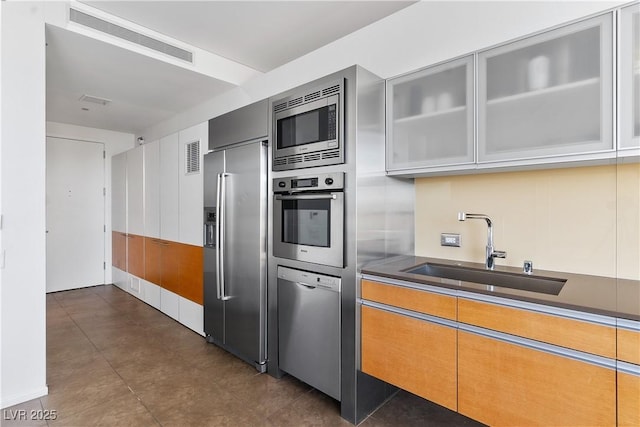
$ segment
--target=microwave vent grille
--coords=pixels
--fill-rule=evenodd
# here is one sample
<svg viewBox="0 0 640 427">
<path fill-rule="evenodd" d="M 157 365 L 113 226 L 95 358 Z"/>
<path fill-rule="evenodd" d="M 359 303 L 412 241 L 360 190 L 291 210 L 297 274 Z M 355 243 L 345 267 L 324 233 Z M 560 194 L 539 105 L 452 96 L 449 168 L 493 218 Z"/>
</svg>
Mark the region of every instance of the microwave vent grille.
<svg viewBox="0 0 640 427">
<path fill-rule="evenodd" d="M 283 102 L 274 106 L 274 111 L 277 112 L 278 112 L 287 108 L 287 102 Z"/>
<path fill-rule="evenodd" d="M 287 159 L 285 158 L 279 158 L 274 160 L 274 165 L 279 166 L 286 165 L 287 163 Z"/>
<path fill-rule="evenodd" d="M 322 95 L 324 96 L 332 94 L 337 93 L 340 91 L 340 85 L 334 85 L 334 86 L 327 88 L 322 91 Z"/>
<path fill-rule="evenodd" d="M 305 102 L 313 100 L 318 98 L 321 96 L 321 92 L 319 91 L 318 91 L 308 94 L 304 97 L 305 101 Z"/>
<path fill-rule="evenodd" d="M 310 161 L 320 160 L 320 153 L 316 153 L 312 154 L 309 154 L 304 156 L 304 160 L 305 162 Z"/>
<path fill-rule="evenodd" d="M 292 156 L 288 158 L 288 163 L 291 164 L 300 163 L 304 161 L 303 157 L 301 156 Z"/>
<path fill-rule="evenodd" d="M 336 158 L 340 157 L 340 151 L 338 150 L 334 150 L 330 151 L 327 151 L 323 153 L 322 154 L 322 159 L 325 159 Z"/>
<path fill-rule="evenodd" d="M 288 102 L 288 107 L 292 107 L 300 104 L 303 103 L 303 97 L 300 97 L 293 99 Z"/>
</svg>

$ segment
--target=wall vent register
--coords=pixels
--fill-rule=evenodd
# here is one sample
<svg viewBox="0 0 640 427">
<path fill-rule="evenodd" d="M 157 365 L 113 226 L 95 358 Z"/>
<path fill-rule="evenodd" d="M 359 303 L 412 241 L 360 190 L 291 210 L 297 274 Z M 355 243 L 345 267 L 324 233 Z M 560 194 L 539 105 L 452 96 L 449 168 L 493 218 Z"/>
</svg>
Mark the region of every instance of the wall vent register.
<svg viewBox="0 0 640 427">
<path fill-rule="evenodd" d="M 200 173 L 200 145 L 199 141 L 195 141 L 185 145 L 186 154 L 185 156 L 186 162 L 185 168 L 186 174 Z"/>
</svg>

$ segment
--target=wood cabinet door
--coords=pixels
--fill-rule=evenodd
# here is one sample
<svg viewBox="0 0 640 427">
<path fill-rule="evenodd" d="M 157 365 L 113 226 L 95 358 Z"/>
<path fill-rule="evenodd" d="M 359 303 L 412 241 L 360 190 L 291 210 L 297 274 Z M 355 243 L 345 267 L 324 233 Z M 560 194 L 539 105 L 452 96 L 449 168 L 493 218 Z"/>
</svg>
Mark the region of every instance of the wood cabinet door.
<svg viewBox="0 0 640 427">
<path fill-rule="evenodd" d="M 457 410 L 456 377 L 456 329 L 362 305 L 362 321 L 361 370 L 366 373 L 452 410 Z"/>
<path fill-rule="evenodd" d="M 144 240 L 145 274 L 144 279 L 149 282 L 154 284 L 160 286 L 162 282 L 162 268 L 161 264 L 162 242 L 160 239 L 145 237 Z"/>
<path fill-rule="evenodd" d="M 126 252 L 127 248 L 127 238 L 125 233 L 120 232 L 116 231 L 112 231 L 112 265 L 117 268 L 123 271 L 127 271 L 127 256 Z"/>
<path fill-rule="evenodd" d="M 180 276 L 181 254 L 181 246 L 179 243 L 164 241 L 161 241 L 162 248 L 161 253 L 161 287 L 170 291 L 178 295 L 180 294 Z"/>
<path fill-rule="evenodd" d="M 458 334 L 458 396 L 459 412 L 488 425 L 530 426 L 611 426 L 616 424 L 616 375 L 615 370 L 539 350 L 518 345 L 460 330 Z"/>
<path fill-rule="evenodd" d="M 203 304 L 203 248 L 191 245 L 180 244 L 180 269 L 179 274 L 180 290 L 179 295 L 201 305 Z"/>
<path fill-rule="evenodd" d="M 144 277 L 144 239 L 142 236 L 131 234 L 127 234 L 127 265 L 129 273 L 139 278 Z"/>
<path fill-rule="evenodd" d="M 618 371 L 617 376 L 618 406 L 618 426 L 625 427 L 640 426 L 640 375 L 635 375 Z"/>
</svg>

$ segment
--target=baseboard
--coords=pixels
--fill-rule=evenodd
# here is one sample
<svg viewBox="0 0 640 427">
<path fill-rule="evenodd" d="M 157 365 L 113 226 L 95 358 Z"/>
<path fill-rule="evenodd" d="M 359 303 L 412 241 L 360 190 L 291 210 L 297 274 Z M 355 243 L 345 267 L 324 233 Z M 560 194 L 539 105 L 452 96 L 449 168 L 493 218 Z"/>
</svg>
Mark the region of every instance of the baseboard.
<svg viewBox="0 0 640 427">
<path fill-rule="evenodd" d="M 48 394 L 48 386 L 43 387 L 28 393 L 8 397 L 2 396 L 2 400 L 0 400 L 0 408 L 3 409 L 22 403 L 26 402 L 30 400 L 42 397 Z"/>
</svg>

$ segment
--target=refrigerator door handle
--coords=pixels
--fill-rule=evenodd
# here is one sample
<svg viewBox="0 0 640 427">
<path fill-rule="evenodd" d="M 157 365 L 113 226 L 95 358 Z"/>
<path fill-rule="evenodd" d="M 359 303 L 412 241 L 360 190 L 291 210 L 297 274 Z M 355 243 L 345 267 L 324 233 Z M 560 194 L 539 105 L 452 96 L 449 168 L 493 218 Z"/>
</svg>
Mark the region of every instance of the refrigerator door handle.
<svg viewBox="0 0 640 427">
<path fill-rule="evenodd" d="M 217 299 L 221 299 L 221 291 L 220 268 L 220 255 L 221 247 L 220 243 L 221 235 L 221 218 L 220 214 L 221 210 L 221 187 L 222 181 L 221 174 L 217 174 L 216 201 L 216 219 L 217 217 L 215 232 L 215 240 L 216 254 L 215 258 L 216 262 L 216 295 Z"/>
<path fill-rule="evenodd" d="M 217 220 L 218 227 L 217 238 L 217 253 L 217 285 L 218 299 L 225 301 L 230 299 L 230 297 L 226 295 L 225 282 L 225 246 L 226 224 L 226 179 L 229 174 L 225 173 L 218 174 L 218 185 Z"/>
</svg>

